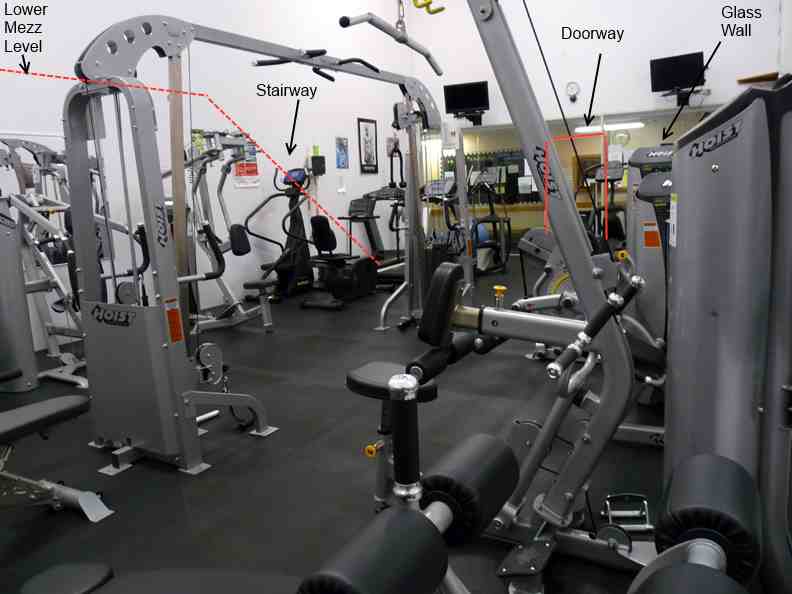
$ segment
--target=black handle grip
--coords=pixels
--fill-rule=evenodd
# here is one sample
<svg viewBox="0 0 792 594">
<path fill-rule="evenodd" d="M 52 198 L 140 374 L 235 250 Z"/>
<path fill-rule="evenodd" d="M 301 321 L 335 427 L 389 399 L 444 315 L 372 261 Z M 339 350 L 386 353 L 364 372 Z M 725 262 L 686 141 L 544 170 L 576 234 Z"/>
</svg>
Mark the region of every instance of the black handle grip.
<svg viewBox="0 0 792 594">
<path fill-rule="evenodd" d="M 225 258 L 220 247 L 220 243 L 209 224 L 205 224 L 203 227 L 203 231 L 206 236 L 208 244 L 216 261 L 216 269 L 205 275 L 205 280 L 215 280 L 219 278 L 225 273 L 226 267 L 226 263 Z"/>
<path fill-rule="evenodd" d="M 327 54 L 327 49 L 314 49 L 312 50 L 305 50 L 304 55 L 307 58 L 313 58 L 323 56 Z"/>
<path fill-rule="evenodd" d="M 346 16 L 342 16 L 339 20 L 339 24 L 342 28 L 346 28 L 350 26 L 350 17 Z"/>
<path fill-rule="evenodd" d="M 367 61 L 361 58 L 349 58 L 347 59 L 341 60 L 337 63 L 340 65 L 343 65 L 355 63 L 359 64 L 371 70 L 376 73 L 381 73 L 380 69 Z"/>
<path fill-rule="evenodd" d="M 408 364 L 406 368 L 407 372 L 416 377 L 421 385 L 425 384 L 443 372 L 449 366 L 452 351 L 448 348 L 433 348 L 419 356 Z"/>
<path fill-rule="evenodd" d="M 80 310 L 80 296 L 79 282 L 77 272 L 77 264 L 75 251 L 71 249 L 67 252 L 67 256 L 66 260 L 69 280 L 71 288 L 72 304 L 76 311 Z"/>
<path fill-rule="evenodd" d="M 487 354 L 501 345 L 509 339 L 491 336 L 481 336 L 476 339 L 475 348 L 475 352 L 480 355 L 484 355 Z"/>
<path fill-rule="evenodd" d="M 624 310 L 642 287 L 645 282 L 639 277 L 633 276 L 630 281 L 618 289 L 609 296 L 605 304 L 599 309 L 588 323 L 584 331 L 592 340 L 601 330 L 609 320 L 613 316 Z"/>
<path fill-rule="evenodd" d="M 293 61 L 286 59 L 261 59 L 263 60 L 258 60 L 253 63 L 253 67 L 264 67 L 280 65 L 291 63 Z"/>
<path fill-rule="evenodd" d="M 334 82 L 335 82 L 336 79 L 332 76 L 328 74 L 323 71 L 318 67 L 315 67 L 312 69 L 315 74 L 329 81 Z"/>
<path fill-rule="evenodd" d="M 475 351 L 476 339 L 475 335 L 467 332 L 455 332 L 453 336 L 450 347 L 450 353 L 449 364 L 455 364 L 468 355 Z"/>
<path fill-rule="evenodd" d="M 580 355 L 577 350 L 571 347 L 567 347 L 562 353 L 554 362 L 563 370 L 567 369 L 571 365 L 575 362 Z"/>
<path fill-rule="evenodd" d="M 0 372 L 0 383 L 13 380 L 23 376 L 23 372 L 19 369 L 15 369 L 13 370 Z"/>
<path fill-rule="evenodd" d="M 150 265 L 150 255 L 146 231 L 144 225 L 139 225 L 134 235 L 141 248 L 142 257 L 142 261 L 137 271 L 137 275 L 139 276 L 145 273 L 148 269 Z"/>
<path fill-rule="evenodd" d="M 633 276 L 626 285 L 608 296 L 606 301 L 592 317 L 574 343 L 570 344 L 558 358 L 547 366 L 547 372 L 551 379 L 558 380 L 569 366 L 580 356 L 612 317 L 623 311 L 645 283 L 641 277 Z"/>
</svg>

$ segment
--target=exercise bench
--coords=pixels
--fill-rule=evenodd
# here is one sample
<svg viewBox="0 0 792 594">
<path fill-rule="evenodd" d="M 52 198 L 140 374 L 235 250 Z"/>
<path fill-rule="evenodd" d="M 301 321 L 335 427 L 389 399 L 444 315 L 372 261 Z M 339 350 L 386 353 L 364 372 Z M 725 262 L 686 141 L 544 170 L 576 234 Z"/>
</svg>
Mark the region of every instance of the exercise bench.
<svg viewBox="0 0 792 594">
<path fill-rule="evenodd" d="M 67 506 L 81 510 L 90 521 L 96 523 L 113 514 L 96 493 L 78 490 L 45 480 L 34 480 L 8 472 L 5 467 L 13 451 L 14 445 L 18 440 L 31 435 L 38 434 L 45 437 L 50 429 L 64 422 L 75 418 L 87 412 L 90 408 L 90 398 L 85 396 L 63 396 L 9 410 L 0 414 L 0 508 L 36 505 L 48 505 L 57 510 Z M 0 381 L 6 381 L 21 376 L 21 371 L 16 370 L 9 372 L 0 372 Z"/>
</svg>

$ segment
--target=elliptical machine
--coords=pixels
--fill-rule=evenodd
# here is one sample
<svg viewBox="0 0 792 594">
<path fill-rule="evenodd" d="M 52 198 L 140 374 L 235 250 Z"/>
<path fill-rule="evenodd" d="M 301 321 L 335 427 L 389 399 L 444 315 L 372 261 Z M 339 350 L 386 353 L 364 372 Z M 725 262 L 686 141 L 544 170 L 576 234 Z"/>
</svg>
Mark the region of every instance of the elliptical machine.
<svg viewBox="0 0 792 594">
<path fill-rule="evenodd" d="M 312 238 L 308 239 L 301 207 L 310 198 L 306 192 L 310 185 L 310 176 L 308 171 L 302 168 L 289 170 L 283 178 L 284 187 L 278 186 L 277 169 L 272 182 L 278 192 L 268 197 L 246 217 L 245 227 L 249 234 L 280 247 L 282 252 L 280 257 L 273 263 L 262 265 L 264 281 L 273 271 L 277 276 L 277 296 L 290 297 L 319 287 L 330 294 L 329 298 L 309 298 L 303 301 L 302 307 L 308 309 L 341 310 L 348 302 L 375 292 L 377 281 L 377 267 L 371 259 L 335 253 L 337 242 L 327 217 L 320 215 L 311 217 Z M 274 199 L 286 196 L 289 200 L 289 210 L 282 219 L 281 226 L 287 238 L 285 245 L 250 230 L 250 220 Z M 319 269 L 318 285 L 314 283 L 313 267 Z M 308 245 L 313 245 L 317 252 L 317 256 L 311 257 Z"/>
<path fill-rule="evenodd" d="M 278 185 L 278 170 L 276 169 L 273 176 L 273 182 L 276 192 L 268 197 L 247 216 L 244 225 L 248 234 L 280 248 L 282 255 L 274 262 L 261 264 L 262 278 L 267 279 L 273 272 L 277 275 L 276 299 L 291 297 L 309 291 L 313 285 L 313 275 L 301 206 L 307 198 L 301 193 L 310 187 L 310 177 L 305 169 L 291 169 L 283 179 L 284 187 Z M 282 220 L 282 227 L 287 237 L 286 244 L 251 230 L 250 224 L 253 218 L 274 200 L 283 197 L 288 198 L 288 211 Z M 287 230 L 286 224 L 288 220 L 289 226 Z"/>
</svg>

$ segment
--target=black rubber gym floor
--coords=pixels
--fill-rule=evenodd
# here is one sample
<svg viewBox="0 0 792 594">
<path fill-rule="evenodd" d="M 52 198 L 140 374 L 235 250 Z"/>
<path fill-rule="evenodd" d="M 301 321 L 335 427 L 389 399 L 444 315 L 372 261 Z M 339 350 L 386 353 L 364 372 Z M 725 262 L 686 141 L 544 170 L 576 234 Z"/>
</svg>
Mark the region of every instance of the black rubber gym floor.
<svg viewBox="0 0 792 594">
<path fill-rule="evenodd" d="M 205 459 L 213 468 L 198 477 L 186 476 L 165 465 L 147 461 L 112 479 L 96 472 L 108 459 L 86 445 L 92 438 L 90 414 L 62 426 L 45 441 L 31 437 L 19 443 L 8 469 L 30 477 L 64 481 L 68 485 L 101 492 L 115 515 L 94 526 L 72 510 L 57 512 L 36 508 L 3 510 L 0 520 L 0 592 L 15 592 L 26 579 L 56 563 L 98 561 L 110 563 L 118 573 L 167 567 L 232 569 L 303 576 L 314 570 L 371 519 L 375 464 L 362 455 L 362 447 L 376 437 L 379 404 L 347 392 L 344 385 L 345 371 L 373 360 L 402 362 L 424 350 L 414 331 L 373 332 L 384 293 L 351 304 L 342 312 L 302 311 L 297 300 L 274 306 L 275 334 L 259 335 L 246 326 L 203 336 L 221 346 L 231 367 L 231 389 L 256 395 L 266 404 L 271 422 L 281 430 L 265 440 L 238 433 L 230 416 L 209 422 L 203 441 Z M 472 356 L 447 371 L 440 379 L 440 398 L 420 409 L 424 467 L 464 437 L 479 432 L 502 433 L 515 418 L 539 419 L 554 396 L 541 364 L 525 359 L 528 344 L 511 342 L 485 357 Z M 607 493 L 642 492 L 653 504 L 658 501 L 662 456 L 659 450 L 612 444 L 591 482 L 591 496 L 596 510 Z M 548 572 L 548 591 L 585 594 L 626 592 L 631 576 L 604 570 L 579 561 L 557 557 Z M 472 592 L 505 592 L 504 584 L 494 573 L 509 548 L 484 540 L 454 554 L 451 562 Z M 49 381 L 35 392 L 21 396 L 2 395 L 0 410 L 74 390 Z M 491 285 L 505 281 L 515 298 L 522 290 L 516 258 L 511 276 L 482 278 L 478 287 L 483 304 L 492 302 Z"/>
</svg>

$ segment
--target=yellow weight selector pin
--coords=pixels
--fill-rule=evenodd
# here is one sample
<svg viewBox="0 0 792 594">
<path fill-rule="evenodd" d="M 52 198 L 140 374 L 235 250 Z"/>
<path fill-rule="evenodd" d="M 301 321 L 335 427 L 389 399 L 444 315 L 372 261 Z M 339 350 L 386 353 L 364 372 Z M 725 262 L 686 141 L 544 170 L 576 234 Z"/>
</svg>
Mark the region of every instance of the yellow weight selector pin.
<svg viewBox="0 0 792 594">
<path fill-rule="evenodd" d="M 501 285 L 494 285 L 493 289 L 495 293 L 495 308 L 502 308 L 504 303 L 504 299 L 506 294 L 508 290 L 508 287 Z"/>
<path fill-rule="evenodd" d="M 629 258 L 629 254 L 627 250 L 620 250 L 615 253 L 615 257 L 618 262 L 624 262 L 628 260 Z"/>
<path fill-rule="evenodd" d="M 372 459 L 376 457 L 379 451 L 383 446 L 382 442 L 377 442 L 375 443 L 366 445 L 363 450 L 365 457 Z"/>
</svg>

